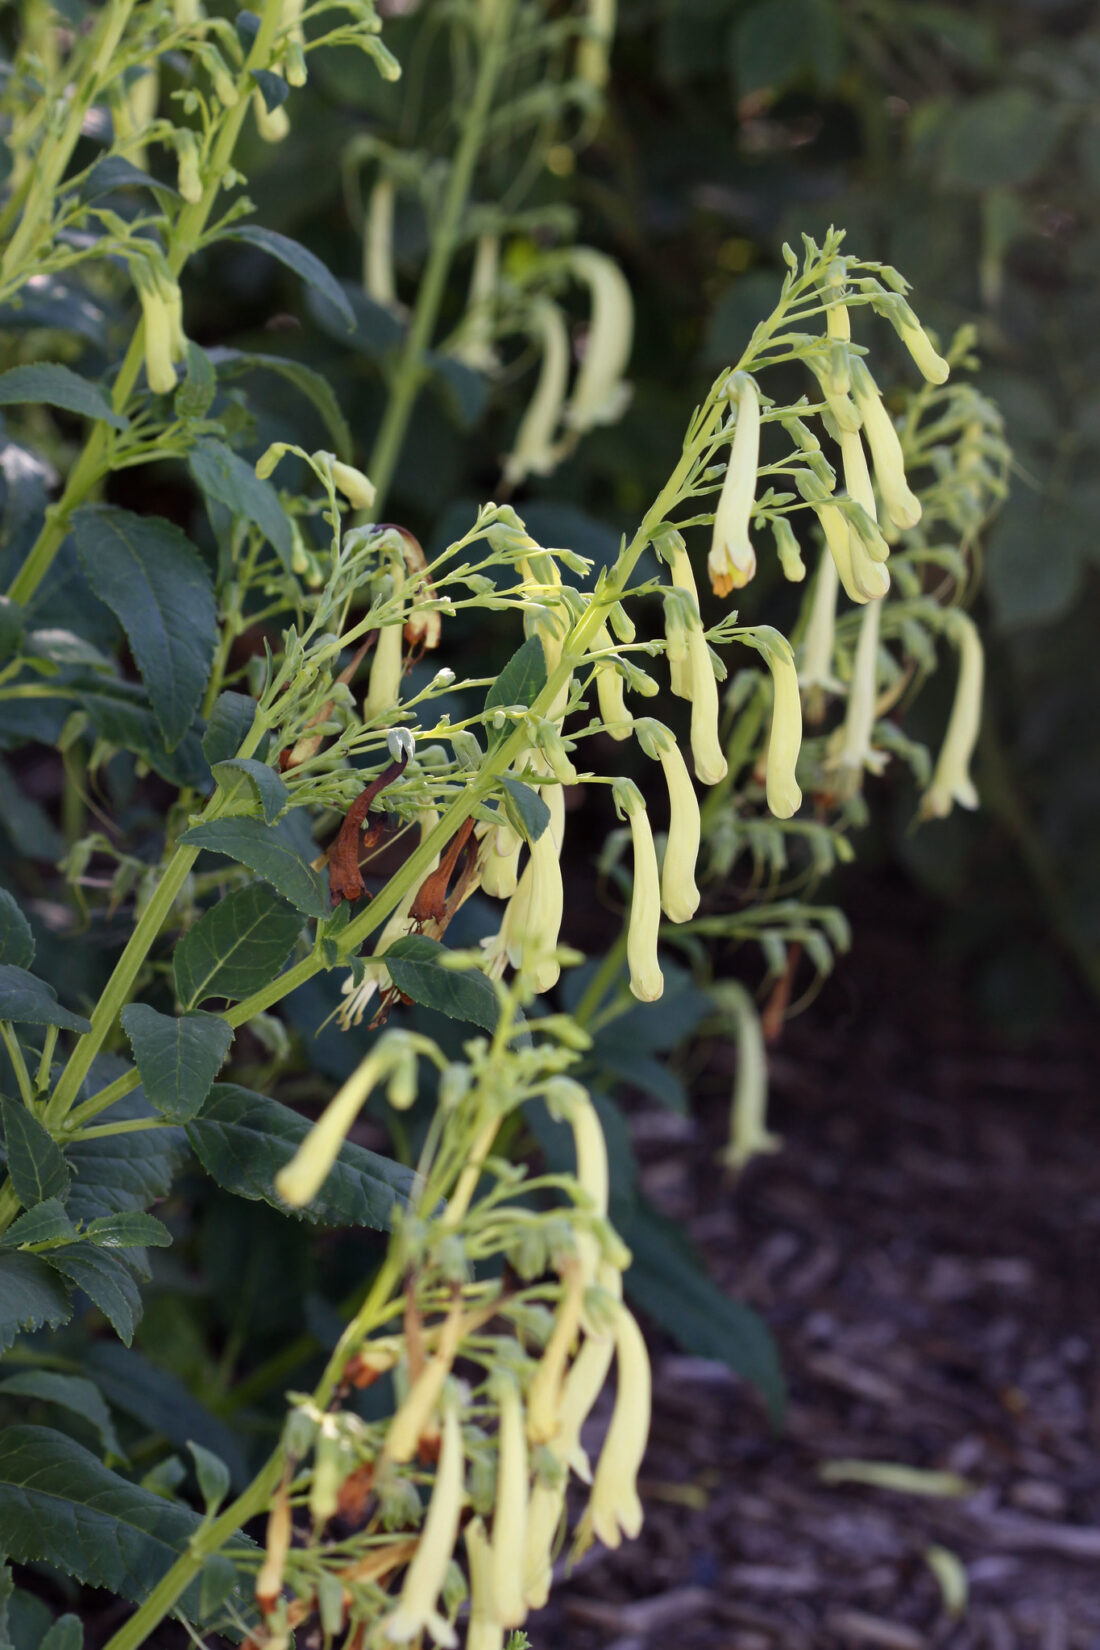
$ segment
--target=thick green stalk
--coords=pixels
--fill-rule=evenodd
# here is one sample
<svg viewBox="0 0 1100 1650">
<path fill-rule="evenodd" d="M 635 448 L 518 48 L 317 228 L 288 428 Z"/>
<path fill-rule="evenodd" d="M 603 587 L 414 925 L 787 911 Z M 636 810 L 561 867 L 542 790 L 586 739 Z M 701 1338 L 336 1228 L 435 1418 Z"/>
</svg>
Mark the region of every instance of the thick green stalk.
<svg viewBox="0 0 1100 1650">
<path fill-rule="evenodd" d="M 494 96 L 506 56 L 515 0 L 497 0 L 482 52 L 475 87 L 465 115 L 460 141 L 451 167 L 440 216 L 434 228 L 430 253 L 418 290 L 414 311 L 391 384 L 386 409 L 369 462 L 369 473 L 376 490 L 374 510 L 379 517 L 402 448 L 415 401 L 426 374 L 424 357 L 436 324 L 459 233 Z"/>
</svg>

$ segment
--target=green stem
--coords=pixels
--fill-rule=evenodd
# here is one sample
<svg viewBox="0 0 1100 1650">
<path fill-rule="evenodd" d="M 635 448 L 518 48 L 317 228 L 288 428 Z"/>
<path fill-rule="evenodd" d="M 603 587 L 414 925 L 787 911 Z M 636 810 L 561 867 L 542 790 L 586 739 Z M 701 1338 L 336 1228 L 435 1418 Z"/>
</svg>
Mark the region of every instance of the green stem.
<svg viewBox="0 0 1100 1650">
<path fill-rule="evenodd" d="M 33 1110 L 34 1090 L 21 1047 L 16 1036 L 11 1021 L 0 1021 L 0 1036 L 12 1065 L 21 1097 L 28 1108 Z"/>
<path fill-rule="evenodd" d="M 448 179 L 447 188 L 404 345 L 394 373 L 386 409 L 367 468 L 376 490 L 374 513 L 379 516 L 399 458 L 418 391 L 426 375 L 424 355 L 434 331 L 495 92 L 505 60 L 515 0 L 498 0 L 481 56 L 476 82 Z"/>
</svg>

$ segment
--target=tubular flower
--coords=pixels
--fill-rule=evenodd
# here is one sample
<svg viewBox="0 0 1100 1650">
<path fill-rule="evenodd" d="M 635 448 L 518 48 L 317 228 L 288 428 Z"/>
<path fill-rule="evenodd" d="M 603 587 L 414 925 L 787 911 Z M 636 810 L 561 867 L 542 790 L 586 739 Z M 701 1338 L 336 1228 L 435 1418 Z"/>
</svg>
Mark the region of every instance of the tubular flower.
<svg viewBox="0 0 1100 1650">
<path fill-rule="evenodd" d="M 510 898 L 516 890 L 518 879 L 518 860 L 522 844 L 520 838 L 510 826 L 504 825 L 489 830 L 486 835 L 484 857 L 481 875 L 481 885 L 484 891 L 493 898 L 504 899 Z"/>
<path fill-rule="evenodd" d="M 593 1533 L 606 1547 L 617 1548 L 623 1534 L 635 1538 L 642 1527 L 643 1512 L 636 1488 L 637 1474 L 645 1451 L 651 1415 L 651 1375 L 643 1336 L 628 1309 L 621 1302 L 617 1303 L 614 1335 L 617 1366 L 617 1393 L 611 1424 L 596 1467 L 590 1501 L 582 1522 L 582 1534 Z"/>
<path fill-rule="evenodd" d="M 188 128 L 182 128 L 177 131 L 175 139 L 178 163 L 178 184 L 179 192 L 183 199 L 193 204 L 202 200 L 203 190 L 199 166 L 199 151 L 195 133 Z"/>
<path fill-rule="evenodd" d="M 576 1262 L 568 1261 L 561 1267 L 563 1290 L 555 1315 L 554 1325 L 527 1392 L 527 1438 L 531 1445 L 550 1443 L 558 1430 L 560 1401 L 565 1365 L 578 1331 L 583 1302 L 584 1280 L 581 1268 Z"/>
<path fill-rule="evenodd" d="M 622 741 L 630 737 L 634 724 L 634 718 L 625 705 L 623 679 L 611 658 L 596 662 L 596 686 L 600 715 L 606 725 L 605 731 L 615 740 Z M 596 637 L 596 648 L 610 650 L 613 644 L 606 625 L 601 627 Z"/>
<path fill-rule="evenodd" d="M 470 1615 L 466 1641 L 466 1650 L 503 1650 L 504 1638 L 504 1626 L 497 1616 L 492 1584 L 492 1554 L 482 1518 L 476 1517 L 467 1525 L 464 1535 L 470 1580 Z"/>
<path fill-rule="evenodd" d="M 665 602 L 665 617 L 667 648 L 671 687 L 674 694 L 687 700 L 692 699 L 692 687 L 690 653 L 690 623 L 682 612 L 682 604 Z M 669 561 L 673 587 L 684 592 L 690 599 L 690 605 L 697 621 L 699 613 L 698 593 L 689 557 L 681 535 L 677 533 L 666 535 L 664 542 Z"/>
<path fill-rule="evenodd" d="M 521 1625 L 527 1614 L 523 1593 L 523 1559 L 525 1547 L 528 1498 L 528 1466 L 522 1402 L 516 1380 L 510 1374 L 501 1377 L 499 1404 L 499 1455 L 491 1543 L 491 1583 L 497 1619 L 507 1628 Z"/>
<path fill-rule="evenodd" d="M 661 908 L 658 866 L 652 833 L 642 795 L 630 780 L 617 780 L 613 788 L 617 807 L 626 813 L 632 839 L 634 879 L 627 939 L 627 955 L 631 992 L 641 1001 L 656 1001 L 662 996 L 664 984 L 657 953 Z"/>
<path fill-rule="evenodd" d="M 779 1139 L 766 1128 L 767 1064 L 763 1032 L 759 1014 L 750 995 L 739 983 L 727 982 L 720 987 L 722 1005 L 729 1013 L 734 1023 L 737 1049 L 737 1068 L 731 1107 L 729 1139 L 721 1159 L 726 1167 L 737 1172 L 755 1156 L 776 1151 L 782 1146 Z"/>
<path fill-rule="evenodd" d="M 529 862 L 509 903 L 502 926 L 508 961 L 524 975 L 539 993 L 551 989 L 559 977 L 560 967 L 552 955 L 557 947 L 564 907 L 564 897 L 558 846 L 551 824 L 531 846 Z"/>
<path fill-rule="evenodd" d="M 376 1085 L 386 1073 L 387 1063 L 383 1043 L 376 1044 L 338 1091 L 303 1140 L 294 1156 L 275 1176 L 275 1187 L 280 1197 L 292 1207 L 301 1207 L 315 1196 L 329 1173 L 352 1124 Z"/>
<path fill-rule="evenodd" d="M 863 430 L 867 440 L 883 505 L 891 521 L 900 529 L 913 528 L 920 520 L 922 511 L 920 503 L 909 487 L 906 478 L 902 446 L 895 426 L 886 409 L 873 379 L 863 362 L 857 360 L 853 365 L 853 394 L 863 420 Z"/>
<path fill-rule="evenodd" d="M 860 541 L 868 557 L 874 561 L 883 562 L 889 557 L 889 547 L 877 526 L 877 511 L 871 479 L 862 439 L 859 432 L 841 431 L 842 458 L 846 489 L 851 499 L 862 508 L 866 518 L 859 527 L 851 523 L 852 530 Z M 853 545 L 853 566 L 856 567 L 856 550 Z"/>
<path fill-rule="evenodd" d="M 146 377 L 151 390 L 158 395 L 168 394 L 175 388 L 177 377 L 172 360 L 171 318 L 166 302 L 143 263 L 136 260 L 132 266 L 142 308 L 144 328 L 144 353 Z"/>
<path fill-rule="evenodd" d="M 561 455 L 561 446 L 555 440 L 564 405 L 569 365 L 569 340 L 563 316 L 558 306 L 547 298 L 538 298 L 532 303 L 530 329 L 541 347 L 542 361 L 535 391 L 521 421 L 512 451 L 504 459 L 504 480 L 510 486 L 517 486 L 529 474 L 546 475 L 555 468 Z"/>
<path fill-rule="evenodd" d="M 269 143 L 275 143 L 283 141 L 289 133 L 290 127 L 289 117 L 285 107 L 282 103 L 270 109 L 262 92 L 258 87 L 253 94 L 253 110 L 258 132 L 262 140 Z"/>
<path fill-rule="evenodd" d="M 700 622 L 699 627 L 693 627 L 689 634 L 689 663 L 692 707 L 690 736 L 696 774 L 702 783 L 713 786 L 725 778 L 728 768 L 719 737 L 719 712 L 717 684 L 706 638 Z"/>
<path fill-rule="evenodd" d="M 984 668 L 983 649 L 977 630 L 968 615 L 957 610 L 950 616 L 950 626 L 959 649 L 960 669 L 956 693 L 947 731 L 931 783 L 921 801 L 921 817 L 947 817 L 954 802 L 967 809 L 978 807 L 979 797 L 968 770 L 980 725 Z"/>
<path fill-rule="evenodd" d="M 561 1077 L 551 1080 L 546 1089 L 546 1100 L 552 1116 L 564 1118 L 572 1130 L 576 1163 L 576 1180 L 594 1216 L 605 1217 L 608 1211 L 609 1179 L 606 1142 L 598 1114 L 586 1090 L 572 1079 Z M 600 1262 L 599 1244 L 590 1230 L 578 1229 L 574 1235 L 584 1288 L 595 1282 Z"/>
<path fill-rule="evenodd" d="M 463 1331 L 463 1313 L 461 1303 L 455 1303 L 443 1323 L 435 1350 L 425 1363 L 404 1400 L 392 1418 L 384 1443 L 381 1458 L 388 1463 L 405 1464 L 416 1454 L 421 1436 L 429 1426 L 451 1369 Z"/>
<path fill-rule="evenodd" d="M 376 492 L 374 485 L 364 473 L 355 467 L 333 458 L 330 464 L 331 475 L 334 485 L 343 494 L 355 510 L 368 510 L 373 506 Z"/>
<path fill-rule="evenodd" d="M 611 423 L 620 417 L 630 397 L 630 387 L 622 378 L 629 360 L 633 338 L 633 304 L 629 284 L 617 264 L 605 254 L 583 247 L 574 249 L 570 257 L 571 269 L 589 286 L 591 297 L 591 317 L 583 357 L 573 391 L 564 412 L 564 422 L 578 435 L 597 425 Z"/>
<path fill-rule="evenodd" d="M 807 714 L 812 721 L 820 720 L 824 710 L 823 697 L 825 693 L 837 693 L 842 689 L 832 672 L 835 629 L 835 618 L 839 579 L 834 558 L 827 552 L 822 555 L 812 595 L 810 615 L 803 646 L 799 682 L 807 698 Z"/>
<path fill-rule="evenodd" d="M 287 1485 L 284 1481 L 277 1491 L 270 1508 L 266 1528 L 264 1561 L 256 1577 L 254 1595 L 261 1612 L 266 1615 L 274 1610 L 281 1593 L 286 1558 L 290 1549 L 292 1533 L 292 1516 Z"/>
<path fill-rule="evenodd" d="M 609 71 L 609 52 L 615 29 L 617 0 L 588 0 L 586 28 L 578 47 L 576 68 L 577 78 L 600 91 L 606 85 Z"/>
<path fill-rule="evenodd" d="M 773 681 L 773 710 L 766 764 L 766 793 L 769 810 L 777 818 L 790 818 L 801 805 L 802 796 L 795 774 L 802 736 L 802 720 L 798 678 L 792 650 L 787 640 L 774 633 L 774 640 L 766 655 Z"/>
<path fill-rule="evenodd" d="M 737 416 L 730 456 L 715 516 L 708 565 L 712 586 L 717 595 L 724 596 L 748 583 L 756 572 L 756 555 L 749 538 L 749 527 L 755 495 L 759 457 L 760 410 L 758 393 L 752 379 L 744 374 L 736 374 L 733 388 L 737 403 Z"/>
<path fill-rule="evenodd" d="M 950 374 L 950 364 L 939 355 L 911 308 L 902 299 L 895 305 L 891 305 L 890 316 L 901 339 L 918 369 L 927 381 L 936 385 L 946 382 Z"/>
<path fill-rule="evenodd" d="M 670 822 L 666 848 L 661 870 L 661 903 L 666 916 L 673 922 L 687 922 L 694 914 L 701 899 L 694 878 L 701 835 L 700 811 L 697 796 L 681 752 L 669 730 L 655 720 L 648 719 L 635 725 L 646 755 L 660 760 L 669 794 Z"/>
<path fill-rule="evenodd" d="M 363 270 L 363 285 L 366 295 L 374 302 L 391 311 L 399 311 L 395 282 L 393 256 L 393 237 L 395 202 L 395 190 L 392 178 L 383 174 L 376 179 L 371 190 L 364 227 Z"/>
<path fill-rule="evenodd" d="M 391 988 L 392 980 L 382 961 L 385 952 L 394 941 L 408 934 L 410 926 L 410 910 L 420 889 L 415 886 L 409 889 L 384 925 L 376 942 L 372 959 L 366 963 L 359 984 L 355 984 L 355 974 L 348 973 L 341 989 L 345 999 L 339 1014 L 342 1029 L 360 1025 L 366 1010 L 375 995 Z M 433 810 L 424 810 L 419 817 L 419 839 L 422 843 L 438 821 L 438 814 Z M 428 877 L 439 865 L 439 855 L 435 855 L 425 873 Z"/>
<path fill-rule="evenodd" d="M 806 569 L 798 540 L 787 517 L 782 515 L 772 518 L 772 528 L 778 557 L 784 577 L 791 582 L 804 582 L 806 575 Z"/>
<path fill-rule="evenodd" d="M 477 240 L 467 299 L 467 308 L 460 335 L 452 349 L 453 356 L 474 370 L 487 373 L 492 371 L 500 364 L 493 348 L 492 308 L 499 277 L 500 243 L 497 234 L 482 234 Z"/>
<path fill-rule="evenodd" d="M 839 750 L 834 762 L 840 773 L 841 794 L 850 795 L 859 788 L 864 767 L 879 773 L 886 759 L 884 753 L 874 753 L 872 743 L 877 697 L 877 660 L 881 601 L 867 603 L 862 616 L 847 709 Z"/>
<path fill-rule="evenodd" d="M 436 1644 L 449 1648 L 458 1645 L 457 1634 L 438 1612 L 439 1597 L 458 1535 L 464 1476 L 464 1453 L 457 1404 L 453 1400 L 445 1404 L 440 1455 L 431 1498 L 416 1553 L 408 1569 L 397 1607 L 385 1624 L 386 1635 L 392 1642 L 405 1643 L 427 1629 Z"/>
</svg>

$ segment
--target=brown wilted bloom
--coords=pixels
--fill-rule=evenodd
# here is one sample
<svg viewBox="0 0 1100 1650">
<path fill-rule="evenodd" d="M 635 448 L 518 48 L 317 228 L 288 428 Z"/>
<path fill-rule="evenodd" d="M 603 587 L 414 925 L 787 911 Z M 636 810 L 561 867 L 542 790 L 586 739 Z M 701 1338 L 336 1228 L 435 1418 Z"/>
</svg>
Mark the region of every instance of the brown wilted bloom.
<svg viewBox="0 0 1100 1650">
<path fill-rule="evenodd" d="M 337 907 L 343 898 L 354 902 L 363 896 L 364 885 L 359 866 L 361 847 L 375 845 L 385 830 L 385 820 L 372 821 L 364 839 L 360 838 L 360 829 L 375 798 L 402 774 L 408 762 L 408 754 L 403 754 L 401 758 L 388 766 L 368 785 L 348 810 L 339 832 L 329 851 L 330 896 L 332 905 Z"/>
</svg>

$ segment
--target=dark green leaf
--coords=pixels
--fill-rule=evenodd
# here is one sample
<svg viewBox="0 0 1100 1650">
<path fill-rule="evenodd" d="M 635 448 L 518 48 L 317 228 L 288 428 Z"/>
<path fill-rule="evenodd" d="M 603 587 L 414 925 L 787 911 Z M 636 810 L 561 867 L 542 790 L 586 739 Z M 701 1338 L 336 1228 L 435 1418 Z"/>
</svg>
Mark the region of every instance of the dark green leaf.
<svg viewBox="0 0 1100 1650">
<path fill-rule="evenodd" d="M 84 1642 L 84 1630 L 80 1617 L 71 1613 L 66 1613 L 56 1619 L 42 1640 L 39 1650 L 83 1650 Z"/>
<path fill-rule="evenodd" d="M 178 197 L 175 189 L 153 178 L 150 174 L 118 155 L 106 155 L 90 167 L 80 184 L 79 193 L 83 202 L 89 202 L 121 188 L 134 187 L 165 192 L 169 196 Z"/>
<path fill-rule="evenodd" d="M 196 1476 L 207 1513 L 215 1513 L 225 1499 L 230 1487 L 230 1472 L 224 1461 L 212 1451 L 192 1440 L 187 1443 L 195 1464 Z"/>
<path fill-rule="evenodd" d="M 235 240 L 256 247 L 274 257 L 295 273 L 309 285 L 317 289 L 342 315 L 349 330 L 355 326 L 355 317 L 340 284 L 323 263 L 311 252 L 297 242 L 272 230 L 253 224 L 242 225 L 238 224 L 220 233 L 219 239 Z"/>
<path fill-rule="evenodd" d="M 144 1246 L 165 1247 L 172 1243 L 171 1233 L 160 1220 L 146 1212 L 131 1210 L 100 1217 L 87 1224 L 80 1234 L 82 1238 L 103 1248 L 114 1249 L 125 1249 Z"/>
<path fill-rule="evenodd" d="M 9 1427 L 0 1438 L 0 1546 L 17 1563 L 46 1563 L 84 1582 L 136 1601 L 143 1600 L 189 1544 L 202 1522 L 197 1513 L 127 1481 L 70 1438 L 46 1427 Z M 181 1600 L 185 1612 L 195 1613 L 198 1589 L 193 1585 Z M 243 1606 L 248 1595 L 242 1583 L 239 1600 Z"/>
<path fill-rule="evenodd" d="M 474 427 L 483 415 L 489 400 L 489 382 L 486 376 L 454 358 L 432 350 L 427 358 L 434 372 L 434 381 L 445 409 L 461 430 L 466 431 Z"/>
<path fill-rule="evenodd" d="M 86 667 L 94 670 L 108 672 L 112 669 L 110 660 L 98 649 L 72 631 L 60 628 L 31 630 L 24 640 L 24 651 L 27 656 L 44 660 L 59 667 Z"/>
<path fill-rule="evenodd" d="M 1008 86 L 962 101 L 952 111 L 946 123 L 941 152 L 941 165 L 945 182 L 981 190 L 1028 183 L 1040 173 L 1051 158 L 1060 127 L 1054 110 L 1035 92 L 1023 86 Z"/>
<path fill-rule="evenodd" d="M 97 736 L 109 746 L 131 752 L 171 784 L 207 790 L 212 786 L 212 777 L 204 757 L 198 730 L 202 725 L 196 720 L 177 745 L 171 751 L 166 745 L 158 719 L 138 684 L 100 681 L 96 683 L 79 684 L 81 703 Z"/>
<path fill-rule="evenodd" d="M 234 1030 L 224 1019 L 198 1011 L 178 1017 L 166 1015 L 144 1004 L 130 1004 L 122 1011 L 121 1024 L 131 1044 L 146 1097 L 156 1111 L 173 1121 L 184 1122 L 197 1115 L 232 1044 Z"/>
<path fill-rule="evenodd" d="M 16 1589 L 12 1595 L 9 1611 L 10 1644 L 6 1645 L 0 1640 L 0 1650 L 41 1650 L 41 1641 L 52 1625 L 53 1617 L 49 1607 L 37 1596 L 23 1589 Z"/>
<path fill-rule="evenodd" d="M 191 828 L 180 837 L 180 842 L 223 855 L 247 866 L 307 916 L 319 918 L 328 915 L 329 906 L 322 880 L 303 857 L 274 829 L 255 819 L 232 818 L 212 821 Z"/>
<path fill-rule="evenodd" d="M 22 642 L 25 615 L 23 608 L 4 595 L 0 600 L 0 663 L 7 663 L 19 650 Z"/>
<path fill-rule="evenodd" d="M 107 423 L 118 431 L 128 428 L 128 419 L 115 411 L 99 386 L 60 364 L 41 363 L 13 368 L 0 374 L 0 405 L 32 403 L 43 403 Z"/>
<path fill-rule="evenodd" d="M 828 91 L 841 73 L 845 53 L 843 27 L 833 0 L 759 0 L 753 5 L 741 8 L 733 36 L 734 63 L 739 96 L 764 90 L 777 94 L 796 82 L 807 80 Z"/>
<path fill-rule="evenodd" d="M 88 1348 L 84 1358 L 85 1369 L 113 1407 L 135 1418 L 140 1424 L 182 1450 L 191 1440 L 200 1442 L 228 1464 L 234 1486 L 240 1488 L 249 1476 L 244 1456 L 230 1428 L 193 1397 L 178 1376 L 156 1366 L 139 1352 L 108 1341 L 98 1341 Z"/>
<path fill-rule="evenodd" d="M 629 1298 L 662 1326 L 690 1354 L 721 1361 L 754 1386 L 764 1400 L 775 1425 L 781 1422 L 784 1404 L 784 1382 L 775 1344 L 765 1324 L 754 1311 L 731 1299 L 708 1277 L 701 1259 L 681 1227 L 667 1218 L 641 1197 L 629 1212 L 621 1207 L 615 1217 L 618 1230 L 632 1252 L 634 1260 L 624 1279 Z"/>
<path fill-rule="evenodd" d="M 335 302 L 314 289 L 307 294 L 307 308 L 311 316 L 324 331 L 351 350 L 373 361 L 380 361 L 393 354 L 403 341 L 406 329 L 404 323 L 386 307 L 371 300 L 360 287 L 350 282 L 341 282 L 339 302 Z M 353 327 L 349 334 L 348 314 L 352 317 Z"/>
<path fill-rule="evenodd" d="M 83 1417 L 98 1433 L 105 1452 L 121 1458 L 124 1454 L 117 1437 L 108 1408 L 101 1393 L 94 1383 L 80 1376 L 68 1375 L 48 1370 L 25 1370 L 10 1376 L 0 1382 L 0 1392 L 55 1404 Z"/>
<path fill-rule="evenodd" d="M 76 1240 L 77 1234 L 60 1198 L 52 1197 L 19 1215 L 9 1228 L 0 1237 L 0 1248 L 15 1248 L 45 1243 Z"/>
<path fill-rule="evenodd" d="M 178 943 L 173 958 L 176 992 L 188 1010 L 212 996 L 241 1000 L 275 979 L 289 958 L 302 928 L 302 914 L 277 896 L 262 882 L 236 889 L 206 912 Z"/>
<path fill-rule="evenodd" d="M 201 491 L 226 506 L 234 517 L 242 517 L 256 525 L 277 551 L 285 570 L 290 571 L 293 546 L 291 524 L 271 483 L 257 476 L 252 466 L 222 442 L 212 438 L 203 438 L 189 451 L 188 464 L 195 482 Z"/>
<path fill-rule="evenodd" d="M 499 1007 L 494 989 L 485 976 L 475 970 L 457 971 L 440 964 L 446 948 L 439 942 L 425 935 L 409 935 L 394 941 L 385 952 L 386 967 L 399 990 L 413 1001 L 457 1020 L 471 1022 L 490 1031 L 495 1030 L 499 1016 Z"/>
<path fill-rule="evenodd" d="M 22 969 L 28 969 L 34 957 L 35 943 L 29 923 L 12 895 L 0 888 L 0 963 L 11 964 Z"/>
<path fill-rule="evenodd" d="M 218 696 L 212 709 L 203 741 L 203 752 L 211 766 L 234 756 L 250 730 L 255 716 L 256 702 L 248 696 L 226 690 Z"/>
<path fill-rule="evenodd" d="M 231 793 L 239 787 L 243 777 L 259 804 L 266 824 L 273 826 L 290 804 L 290 795 L 284 783 L 274 769 L 257 760 L 233 757 L 217 763 L 213 770 L 215 778 L 225 791 Z"/>
<path fill-rule="evenodd" d="M 59 1005 L 52 987 L 15 964 L 0 964 L 0 1018 L 16 1023 L 51 1025 L 64 1029 L 83 1033 L 91 1029 L 90 1022 Z"/>
<path fill-rule="evenodd" d="M 487 713 L 501 707 L 530 706 L 547 682 L 544 650 L 538 637 L 530 637 L 513 655 L 487 693 L 484 708 Z M 490 748 L 507 738 L 512 730 L 512 724 L 506 720 L 502 728 L 496 729 L 489 723 L 487 731 Z"/>
<path fill-rule="evenodd" d="M 243 9 L 238 12 L 234 21 L 238 37 L 245 52 L 249 52 L 261 26 L 261 19 L 256 13 L 249 9 Z"/>
<path fill-rule="evenodd" d="M 66 1150 L 75 1181 L 66 1204 L 73 1219 L 87 1221 L 120 1211 L 144 1208 L 167 1193 L 185 1154 L 186 1144 L 182 1129 L 164 1126 L 158 1121 L 158 1127 L 77 1142 Z M 114 1103 L 95 1120 L 97 1124 L 147 1117 L 156 1121 L 156 1115 L 140 1090 Z"/>
<path fill-rule="evenodd" d="M 599 1037 L 588 1058 L 588 1063 L 596 1066 L 600 1075 L 614 1079 L 617 1085 L 627 1085 L 651 1097 L 671 1111 L 686 1116 L 689 1110 L 688 1097 L 682 1080 L 662 1061 L 639 1051 L 628 1052 L 620 1047 L 606 1051 L 600 1047 Z"/>
<path fill-rule="evenodd" d="M 260 90 L 266 107 L 270 113 L 281 106 L 289 96 L 289 86 L 283 77 L 268 70 L 253 69 L 250 73 Z"/>
<path fill-rule="evenodd" d="M 354 455 L 354 445 L 351 433 L 332 388 L 322 375 L 303 363 L 286 358 L 216 347 L 208 353 L 220 378 L 232 378 L 253 370 L 275 372 L 297 388 L 312 404 L 331 437 L 337 458 L 350 463 Z"/>
<path fill-rule="evenodd" d="M 187 362 L 186 375 L 175 391 L 173 405 L 177 417 L 187 420 L 204 418 L 211 406 L 217 393 L 217 378 L 214 365 L 209 354 L 194 343 L 189 341 L 187 347 Z"/>
<path fill-rule="evenodd" d="M 7 1166 L 13 1190 L 20 1204 L 27 1209 L 53 1198 L 64 1198 L 70 1184 L 70 1173 L 59 1147 L 45 1126 L 19 1101 L 0 1096 L 0 1107 L 7 1157 Z"/>
<path fill-rule="evenodd" d="M 536 790 L 523 782 L 507 776 L 501 776 L 500 783 L 505 793 L 505 807 L 514 828 L 532 844 L 539 839 L 550 822 L 550 810 Z"/>
<path fill-rule="evenodd" d="M 141 1294 L 135 1278 L 126 1263 L 113 1254 L 102 1250 L 89 1243 L 78 1244 L 45 1251 L 43 1258 L 49 1265 L 82 1290 L 97 1308 L 102 1311 L 125 1344 L 129 1347 L 142 1310 Z"/>
<path fill-rule="evenodd" d="M 44 809 L 23 791 L 5 762 L 0 761 L 0 822 L 17 852 L 32 860 L 55 862 L 65 851 L 64 840 Z"/>
<path fill-rule="evenodd" d="M 313 1124 L 279 1103 L 233 1084 L 218 1084 L 202 1113 L 187 1126 L 188 1139 L 204 1168 L 219 1185 L 234 1194 L 254 1201 L 261 1200 L 287 1213 L 274 1188 L 274 1176 L 293 1156 Z M 349 1142 L 343 1148 L 316 1199 L 294 1214 L 309 1221 L 337 1226 L 364 1226 L 383 1231 L 390 1226 L 395 1204 L 406 1204 L 415 1181 L 411 1170 Z"/>
<path fill-rule="evenodd" d="M 27 1331 L 43 1327 L 56 1328 L 68 1321 L 71 1313 L 68 1291 L 38 1256 L 16 1252 L 2 1252 L 0 1256 L 0 1351 L 8 1350 L 21 1330 Z"/>
<path fill-rule="evenodd" d="M 198 708 L 212 662 L 216 639 L 216 609 L 209 575 L 197 551 L 179 528 L 159 517 L 141 516 L 107 505 L 79 509 L 73 516 L 73 529 L 82 565 L 94 592 L 122 622 L 169 750 L 182 741 Z"/>
</svg>

